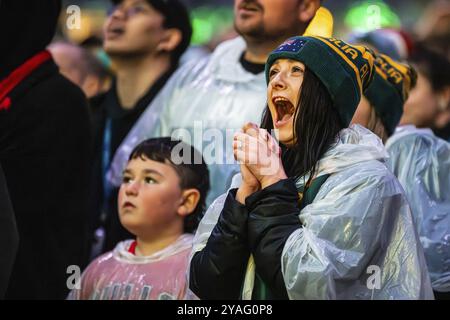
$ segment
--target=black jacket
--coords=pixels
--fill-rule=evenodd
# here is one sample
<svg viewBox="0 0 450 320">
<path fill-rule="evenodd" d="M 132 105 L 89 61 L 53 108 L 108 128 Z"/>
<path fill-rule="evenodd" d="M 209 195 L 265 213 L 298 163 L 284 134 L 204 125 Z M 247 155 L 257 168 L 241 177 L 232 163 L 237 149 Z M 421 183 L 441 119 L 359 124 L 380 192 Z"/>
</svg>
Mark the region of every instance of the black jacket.
<svg viewBox="0 0 450 320">
<path fill-rule="evenodd" d="M 298 193 L 294 182 L 291 178 L 281 181 L 253 194 L 246 199 L 245 205 L 240 204 L 235 198 L 237 189 L 231 190 L 228 195 L 218 221 L 211 234 L 204 249 L 196 253 L 191 261 L 190 272 L 190 288 L 200 299 L 239 299 L 244 279 L 247 263 L 251 252 L 255 260 L 257 276 L 270 291 L 269 298 L 278 299 L 288 299 L 281 269 L 281 256 L 284 245 L 288 237 L 297 229 L 301 227 L 299 219 Z M 253 291 L 253 297 L 258 298 L 258 294 Z"/>
<path fill-rule="evenodd" d="M 86 222 L 91 142 L 87 101 L 81 90 L 60 74 L 52 59 L 43 63 L 18 83 L 8 94 L 9 107 L 0 110 L 0 158 L 15 216 L 20 239 L 17 255 L 5 297 L 16 299 L 64 299 L 68 292 L 66 281 L 68 277 L 67 268 L 71 265 L 78 265 L 82 270 L 87 261 Z M 61 5 L 61 0 L 16 0 L 0 2 L 0 37 L 6 46 L 0 53 L 0 82 L 7 78 L 30 58 L 43 50 L 50 42 L 54 35 Z"/>
<path fill-rule="evenodd" d="M 78 265 L 82 269 L 87 262 L 87 236 L 86 231 L 88 190 L 90 169 L 91 141 L 87 103 L 86 99 L 80 89 L 58 73 L 56 65 L 50 60 L 39 67 L 15 88 L 11 94 L 14 98 L 9 110 L 0 112 L 0 163 L 3 168 L 15 214 L 20 238 L 19 249 L 7 293 L 5 298 L 56 299 L 63 299 L 68 292 L 66 281 L 67 277 L 66 270 L 69 265 Z"/>
<path fill-rule="evenodd" d="M 19 239 L 14 214 L 10 200 L 5 178 L 4 177 L 2 168 L 0 165 L 0 247 L 1 245 L 0 252 L 1 252 L 0 259 L 0 299 L 3 299 L 6 290 L 8 285 L 10 276 L 15 259 Z"/>
</svg>

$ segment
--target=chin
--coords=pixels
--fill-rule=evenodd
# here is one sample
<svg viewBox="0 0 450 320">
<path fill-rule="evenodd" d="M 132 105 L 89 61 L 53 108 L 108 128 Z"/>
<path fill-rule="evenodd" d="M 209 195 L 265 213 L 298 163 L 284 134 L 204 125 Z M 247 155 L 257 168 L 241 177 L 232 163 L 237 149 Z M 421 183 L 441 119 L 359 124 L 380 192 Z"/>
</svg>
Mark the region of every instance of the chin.
<svg viewBox="0 0 450 320">
<path fill-rule="evenodd" d="M 120 223 L 125 229 L 131 233 L 135 234 L 136 232 L 142 224 L 138 221 L 133 221 L 133 219 L 129 219 L 121 217 L 120 218 Z"/>
<path fill-rule="evenodd" d="M 242 36 L 253 37 L 257 37 L 262 35 L 260 34 L 264 34 L 264 29 L 259 22 L 251 21 L 246 20 L 248 19 L 241 19 L 241 21 L 236 23 L 235 24 L 235 28 L 238 34 Z"/>
<path fill-rule="evenodd" d="M 116 44 L 105 44 L 104 46 L 104 50 L 108 55 L 113 56 L 126 56 L 128 55 L 130 50 L 125 46 L 120 45 Z"/>
</svg>

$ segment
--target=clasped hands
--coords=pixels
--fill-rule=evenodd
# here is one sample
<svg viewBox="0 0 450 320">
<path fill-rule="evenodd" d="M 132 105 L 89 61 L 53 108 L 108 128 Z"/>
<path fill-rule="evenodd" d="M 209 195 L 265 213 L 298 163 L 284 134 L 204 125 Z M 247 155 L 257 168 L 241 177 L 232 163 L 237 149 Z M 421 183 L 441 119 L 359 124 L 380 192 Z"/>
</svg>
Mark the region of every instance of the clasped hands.
<svg viewBox="0 0 450 320">
<path fill-rule="evenodd" d="M 281 149 L 276 140 L 271 136 L 267 130 L 259 128 L 255 123 L 248 123 L 243 126 L 242 130 L 234 135 L 233 148 L 234 158 L 240 163 L 240 167 L 242 178 L 242 183 L 237 192 L 236 199 L 243 204 L 245 203 L 245 198 L 255 192 L 265 188 L 287 177 L 282 164 L 281 157 Z"/>
</svg>

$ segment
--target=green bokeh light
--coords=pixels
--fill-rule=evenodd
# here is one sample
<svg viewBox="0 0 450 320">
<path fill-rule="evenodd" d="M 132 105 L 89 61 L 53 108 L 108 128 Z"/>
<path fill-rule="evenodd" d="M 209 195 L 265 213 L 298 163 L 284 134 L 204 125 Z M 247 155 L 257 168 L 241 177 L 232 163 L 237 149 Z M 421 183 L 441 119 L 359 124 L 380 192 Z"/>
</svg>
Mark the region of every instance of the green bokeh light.
<svg viewBox="0 0 450 320">
<path fill-rule="evenodd" d="M 222 30 L 232 25 L 233 17 L 233 12 L 231 8 L 225 7 L 200 7 L 191 11 L 191 16 L 193 28 L 193 34 L 191 44 L 196 45 L 202 45 L 208 43 L 214 35 L 218 34 Z"/>
<path fill-rule="evenodd" d="M 360 31 L 369 31 L 380 28 L 399 28 L 401 24 L 399 17 L 388 5 L 381 1 L 364 1 L 353 5 L 347 13 L 344 20 L 347 27 Z"/>
</svg>

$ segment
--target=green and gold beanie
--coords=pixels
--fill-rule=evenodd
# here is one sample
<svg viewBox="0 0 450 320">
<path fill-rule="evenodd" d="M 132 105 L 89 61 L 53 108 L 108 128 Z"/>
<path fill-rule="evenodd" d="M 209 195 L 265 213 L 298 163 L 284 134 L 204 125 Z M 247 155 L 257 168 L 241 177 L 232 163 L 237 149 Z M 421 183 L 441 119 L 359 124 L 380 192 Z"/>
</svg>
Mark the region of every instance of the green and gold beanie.
<svg viewBox="0 0 450 320">
<path fill-rule="evenodd" d="M 402 116 L 404 103 L 408 97 L 410 91 L 415 85 L 417 77 L 416 71 L 410 66 L 395 61 L 388 56 L 383 54 L 376 54 L 375 65 L 375 72 L 374 79 L 364 93 L 365 96 L 375 110 L 386 130 L 388 135 L 392 135 Z"/>
<path fill-rule="evenodd" d="M 266 63 L 265 71 L 267 84 L 269 81 L 269 70 L 273 63 L 278 59 L 283 58 L 295 60 L 302 62 L 318 77 L 327 89 L 344 125 L 348 126 L 359 103 L 362 93 L 368 86 L 373 78 L 374 68 L 374 57 L 372 52 L 368 49 L 362 46 L 358 46 L 350 45 L 338 39 L 313 36 L 296 36 L 288 39 L 270 54 Z"/>
</svg>

